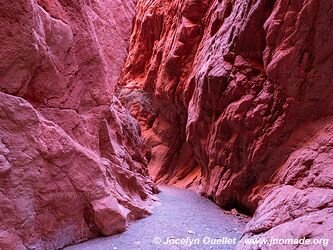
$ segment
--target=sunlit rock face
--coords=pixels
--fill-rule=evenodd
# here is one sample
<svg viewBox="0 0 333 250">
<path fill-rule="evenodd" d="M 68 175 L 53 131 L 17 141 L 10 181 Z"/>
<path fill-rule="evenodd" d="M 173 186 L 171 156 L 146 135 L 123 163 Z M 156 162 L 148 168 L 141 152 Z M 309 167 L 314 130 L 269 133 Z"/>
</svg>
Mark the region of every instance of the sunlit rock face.
<svg viewBox="0 0 333 250">
<path fill-rule="evenodd" d="M 221 206 L 228 209 L 235 207 L 254 216 L 247 228 L 245 238 L 261 236 L 302 237 L 310 238 L 324 236 L 332 238 L 333 170 L 333 48 L 331 44 L 333 37 L 333 2 L 323 0 L 291 1 L 249 0 L 163 1 L 137 1 L 137 13 L 129 53 L 119 85 L 119 95 L 122 102 L 139 121 L 143 131 L 150 172 L 157 181 L 197 189 Z"/>
<path fill-rule="evenodd" d="M 98 235 L 109 235 L 124 231 L 131 220 L 142 218 L 150 213 L 148 207 L 152 201 L 156 189 L 148 175 L 147 162 L 144 156 L 139 125 L 114 95 L 114 89 L 127 52 L 133 15 L 135 14 L 133 1 L 97 1 L 24 0 L 12 1 L 3 0 L 0 7 L 0 142 L 0 249 L 56 249 Z"/>
</svg>

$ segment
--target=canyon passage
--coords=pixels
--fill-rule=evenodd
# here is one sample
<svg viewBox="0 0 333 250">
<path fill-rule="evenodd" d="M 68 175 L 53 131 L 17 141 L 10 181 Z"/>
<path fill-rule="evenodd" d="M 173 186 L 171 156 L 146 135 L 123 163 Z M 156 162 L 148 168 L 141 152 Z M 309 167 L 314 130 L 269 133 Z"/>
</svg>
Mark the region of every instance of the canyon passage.
<svg viewBox="0 0 333 250">
<path fill-rule="evenodd" d="M 333 2 L 325 0 L 168 0 L 79 0 L 1 0 L 0 13 L 0 250 L 59 249 L 87 241 L 71 248 L 140 249 L 180 249 L 181 246 L 154 244 L 153 240 L 166 230 L 161 239 L 220 237 L 237 238 L 237 245 L 194 245 L 186 248 L 205 249 L 333 249 Z M 276 245 L 255 242 L 263 239 L 278 239 Z M 294 243 L 301 239 L 307 243 Z"/>
<path fill-rule="evenodd" d="M 160 205 L 155 206 L 152 210 L 153 214 L 146 218 L 133 223 L 127 231 L 122 234 L 115 235 L 110 237 L 95 239 L 78 245 L 65 248 L 67 250 L 81 250 L 98 249 L 102 250 L 115 249 L 194 249 L 234 249 L 235 246 L 233 238 L 237 244 L 248 219 L 241 215 L 236 216 L 231 214 L 227 214 L 212 202 L 200 196 L 194 192 L 174 187 L 166 186 L 160 186 L 161 192 L 159 195 Z M 221 244 L 210 240 L 226 237 L 231 240 L 230 244 Z"/>
</svg>

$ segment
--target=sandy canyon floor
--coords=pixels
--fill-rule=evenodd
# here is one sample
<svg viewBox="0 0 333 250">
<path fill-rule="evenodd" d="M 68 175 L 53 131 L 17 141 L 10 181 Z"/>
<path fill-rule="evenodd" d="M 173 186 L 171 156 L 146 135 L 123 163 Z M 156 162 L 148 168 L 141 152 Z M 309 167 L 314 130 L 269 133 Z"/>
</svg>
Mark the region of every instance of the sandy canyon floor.
<svg viewBox="0 0 333 250">
<path fill-rule="evenodd" d="M 238 243 L 238 239 L 240 238 L 247 221 L 246 217 L 240 214 L 236 215 L 231 214 L 223 210 L 212 202 L 192 191 L 168 186 L 160 186 L 161 192 L 158 196 L 161 203 L 153 208 L 153 215 L 133 223 L 126 232 L 113 236 L 94 239 L 71 247 L 65 248 L 67 250 L 86 250 L 90 249 L 99 250 L 109 250 L 116 249 L 120 250 L 133 249 L 204 249 L 234 249 L 234 242 Z M 216 241 L 220 238 L 220 242 Z M 183 239 L 183 244 L 180 243 Z"/>
</svg>

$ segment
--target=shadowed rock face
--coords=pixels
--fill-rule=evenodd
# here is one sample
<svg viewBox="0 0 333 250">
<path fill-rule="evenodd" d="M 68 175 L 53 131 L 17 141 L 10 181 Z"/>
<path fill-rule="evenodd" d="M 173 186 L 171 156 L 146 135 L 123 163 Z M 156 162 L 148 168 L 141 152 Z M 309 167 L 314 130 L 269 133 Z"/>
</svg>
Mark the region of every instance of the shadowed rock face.
<svg viewBox="0 0 333 250">
<path fill-rule="evenodd" d="M 147 145 L 146 154 L 150 160 L 149 169 L 156 181 L 197 189 L 223 207 L 229 209 L 235 207 L 255 216 L 247 228 L 245 238 L 260 236 L 290 238 L 332 237 L 333 171 L 333 48 L 330 42 L 333 38 L 333 2 L 323 0 L 293 1 L 284 0 L 274 1 L 265 0 L 179 1 L 140 1 L 136 4 L 138 11 L 132 35 L 129 53 L 119 85 L 119 95 L 122 102 L 140 122 L 144 139 Z"/>
<path fill-rule="evenodd" d="M 124 231 L 129 221 L 149 215 L 148 206 L 152 201 L 156 188 L 148 176 L 147 162 L 143 154 L 139 126 L 114 95 L 114 88 L 125 57 L 130 35 L 131 22 L 134 15 L 134 5 L 132 1 L 69 1 L 25 0 L 11 1 L 3 0 L 0 7 L 0 59 L 0 239 L 0 249 L 56 249 L 100 234 L 108 235 Z"/>
</svg>

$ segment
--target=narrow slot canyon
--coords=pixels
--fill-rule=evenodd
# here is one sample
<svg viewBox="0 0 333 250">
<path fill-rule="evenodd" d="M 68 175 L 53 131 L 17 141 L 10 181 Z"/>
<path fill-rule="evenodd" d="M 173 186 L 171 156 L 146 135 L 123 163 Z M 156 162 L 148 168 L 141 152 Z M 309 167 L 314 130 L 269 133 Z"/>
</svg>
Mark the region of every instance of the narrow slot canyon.
<svg viewBox="0 0 333 250">
<path fill-rule="evenodd" d="M 325 0 L 168 0 L 19 0 L 15 1 L 2 0 L 0 10 L 0 250 L 77 250 L 212 249 L 262 250 L 267 249 L 333 249 L 333 2 Z"/>
</svg>

